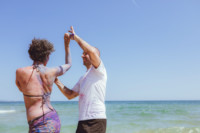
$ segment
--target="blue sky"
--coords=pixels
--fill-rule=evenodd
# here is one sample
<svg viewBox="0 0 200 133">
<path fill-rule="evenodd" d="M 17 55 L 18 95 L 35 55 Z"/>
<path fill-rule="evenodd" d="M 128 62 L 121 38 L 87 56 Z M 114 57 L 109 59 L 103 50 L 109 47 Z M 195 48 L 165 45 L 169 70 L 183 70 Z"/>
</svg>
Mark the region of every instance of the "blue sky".
<svg viewBox="0 0 200 133">
<path fill-rule="evenodd" d="M 15 84 L 15 72 L 17 68 L 31 65 L 32 63 L 27 52 L 29 45 L 34 37 L 39 38 L 44 38 L 53 43 L 56 50 L 51 56 L 47 66 L 51 67 L 60 65 L 64 63 L 64 51 L 63 36 L 72 24 L 75 30 L 78 35 L 92 45 L 99 48 L 101 52 L 101 57 L 107 70 L 108 76 L 106 100 L 200 100 L 200 52 L 200 1 L 196 0 L 170 0 L 166 1 L 160 0 L 108 0 L 94 1 L 90 0 L 82 1 L 76 1 L 58 0 L 60 1 L 37 0 L 31 1 L 23 0 L 13 1 L 9 0 L 0 2 L 0 44 L 1 48 L 0 57 L 1 62 L 0 77 L 0 92 L 0 100 L 7 101 L 19 101 L 23 100 L 23 95 L 19 91 Z M 75 85 L 79 78 L 86 70 L 82 63 L 81 55 L 82 51 L 73 40 L 70 45 L 73 65 L 71 69 L 59 79 L 66 85 L 71 88 Z M 62 101 L 66 99 L 54 84 L 51 100 Z"/>
</svg>

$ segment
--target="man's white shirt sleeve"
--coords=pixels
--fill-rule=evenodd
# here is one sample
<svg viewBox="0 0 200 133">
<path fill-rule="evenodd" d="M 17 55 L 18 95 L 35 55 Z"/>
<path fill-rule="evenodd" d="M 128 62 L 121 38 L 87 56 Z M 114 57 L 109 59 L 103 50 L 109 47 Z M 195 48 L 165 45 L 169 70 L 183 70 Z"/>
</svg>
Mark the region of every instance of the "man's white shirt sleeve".
<svg viewBox="0 0 200 133">
<path fill-rule="evenodd" d="M 100 76 L 104 76 L 107 77 L 106 70 L 104 66 L 102 59 L 100 63 L 100 64 L 97 68 L 93 67 L 94 71 L 98 73 Z"/>
</svg>

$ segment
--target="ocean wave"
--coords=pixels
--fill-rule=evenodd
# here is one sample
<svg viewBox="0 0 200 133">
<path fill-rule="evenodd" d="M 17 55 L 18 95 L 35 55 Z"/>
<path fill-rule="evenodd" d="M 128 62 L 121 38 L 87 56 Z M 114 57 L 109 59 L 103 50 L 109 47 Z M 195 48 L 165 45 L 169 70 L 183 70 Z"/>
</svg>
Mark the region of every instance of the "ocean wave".
<svg viewBox="0 0 200 133">
<path fill-rule="evenodd" d="M 0 114 L 15 113 L 17 111 L 15 110 L 0 110 Z"/>
</svg>

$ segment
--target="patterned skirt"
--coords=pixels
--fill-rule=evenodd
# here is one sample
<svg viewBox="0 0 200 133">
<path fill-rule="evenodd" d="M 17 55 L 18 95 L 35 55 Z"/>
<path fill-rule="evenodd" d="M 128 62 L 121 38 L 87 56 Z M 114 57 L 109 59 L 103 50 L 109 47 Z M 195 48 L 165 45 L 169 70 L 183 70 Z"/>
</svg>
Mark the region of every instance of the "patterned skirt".
<svg viewBox="0 0 200 133">
<path fill-rule="evenodd" d="M 61 125 L 59 117 L 56 111 L 54 110 L 53 110 L 49 112 L 32 120 L 28 122 L 29 124 L 29 133 L 60 133 L 60 129 Z"/>
</svg>

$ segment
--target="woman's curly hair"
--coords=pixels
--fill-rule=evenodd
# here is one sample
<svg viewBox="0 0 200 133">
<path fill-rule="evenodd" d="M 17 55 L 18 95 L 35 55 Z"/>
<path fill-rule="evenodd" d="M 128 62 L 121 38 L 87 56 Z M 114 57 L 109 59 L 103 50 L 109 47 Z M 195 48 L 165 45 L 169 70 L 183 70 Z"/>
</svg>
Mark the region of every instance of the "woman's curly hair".
<svg viewBox="0 0 200 133">
<path fill-rule="evenodd" d="M 54 48 L 53 44 L 48 41 L 44 39 L 35 39 L 35 37 L 32 41 L 32 43 L 31 43 L 28 51 L 30 58 L 34 61 L 38 61 L 42 62 L 46 61 L 48 56 L 54 51 L 55 51 Z"/>
</svg>

